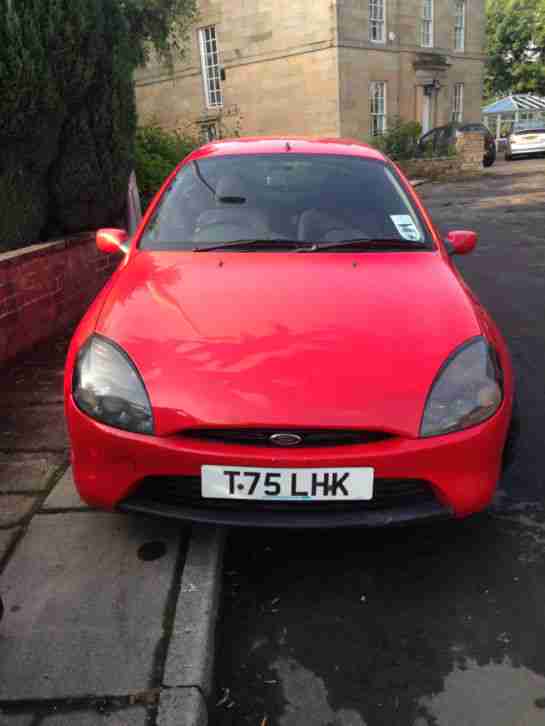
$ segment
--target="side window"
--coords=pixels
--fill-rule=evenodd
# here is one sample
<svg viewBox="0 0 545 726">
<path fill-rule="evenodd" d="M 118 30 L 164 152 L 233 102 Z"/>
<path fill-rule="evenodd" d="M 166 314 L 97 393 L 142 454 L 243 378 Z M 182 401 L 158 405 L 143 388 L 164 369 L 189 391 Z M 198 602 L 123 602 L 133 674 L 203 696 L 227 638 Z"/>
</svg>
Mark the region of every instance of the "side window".
<svg viewBox="0 0 545 726">
<path fill-rule="evenodd" d="M 420 39 L 420 44 L 422 47 L 431 48 L 434 44 L 434 0 L 421 0 L 422 2 L 421 12 Z"/>
<path fill-rule="evenodd" d="M 458 51 L 465 51 L 465 37 L 466 15 L 466 0 L 456 0 L 455 5 L 454 49 Z"/>
<path fill-rule="evenodd" d="M 221 83 L 221 71 L 216 28 L 214 25 L 199 29 L 199 35 L 201 55 L 201 66 L 203 78 L 206 104 L 208 108 L 215 108 L 223 106 L 223 97 Z"/>
<path fill-rule="evenodd" d="M 443 155 L 447 153 L 449 146 L 451 142 L 451 127 L 445 127 L 438 130 L 437 133 L 435 145 L 435 150 L 437 154 Z"/>
<path fill-rule="evenodd" d="M 386 99 L 387 93 L 387 83 L 382 81 L 371 82 L 369 95 L 370 107 L 370 132 L 371 136 L 378 136 L 385 133 L 387 125 Z"/>
<path fill-rule="evenodd" d="M 369 39 L 374 42 L 384 43 L 386 38 L 385 23 L 385 0 L 369 0 Z"/>
</svg>

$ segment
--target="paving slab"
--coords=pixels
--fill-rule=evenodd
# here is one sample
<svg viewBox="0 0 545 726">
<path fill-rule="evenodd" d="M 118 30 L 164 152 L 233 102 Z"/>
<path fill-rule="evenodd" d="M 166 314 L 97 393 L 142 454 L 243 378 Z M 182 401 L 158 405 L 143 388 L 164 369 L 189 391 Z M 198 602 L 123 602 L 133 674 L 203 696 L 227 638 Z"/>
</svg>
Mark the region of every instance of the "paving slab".
<svg viewBox="0 0 545 726">
<path fill-rule="evenodd" d="M 173 689 L 165 690 L 161 693 L 157 719 L 157 726 L 207 726 L 208 722 L 206 705 L 203 696 L 197 688 L 188 688 L 186 689 Z"/>
<path fill-rule="evenodd" d="M 152 683 L 155 653 L 163 632 L 163 618 L 170 589 L 175 576 L 181 540 L 181 528 L 177 523 L 116 514 L 79 512 L 35 517 L 5 571 L 2 580 L 2 594 L 9 616 L 2 622 L 0 642 L 0 701 L 5 701 L 131 694 L 148 689 Z M 139 560 L 139 548 L 151 541 L 159 541 L 165 544 L 166 554 L 152 561 Z"/>
<path fill-rule="evenodd" d="M 33 714 L 11 714 L 5 713 L 0 710 L 0 726 L 33 726 L 33 722 L 35 718 Z"/>
<path fill-rule="evenodd" d="M 145 707 L 139 706 L 116 711 L 109 713 L 101 713 L 96 711 L 78 712 L 60 713 L 48 716 L 40 723 L 40 726 L 145 726 L 146 722 L 147 714 Z"/>
<path fill-rule="evenodd" d="M 65 458 L 62 454 L 30 453 L 19 452 L 15 453 L 0 453 L 0 493 L 21 493 L 33 491 L 42 491 L 47 488 L 53 475 L 65 463 Z"/>
<path fill-rule="evenodd" d="M 3 713 L 0 709 L 0 726 L 33 726 L 38 723 L 42 726 L 145 726 L 147 715 L 146 707 L 136 706 L 104 713 L 95 710 L 81 711 L 67 711 L 53 713 L 49 715 L 42 712 L 37 712 L 30 714 L 13 714 Z"/>
<path fill-rule="evenodd" d="M 9 530 L 0 530 L 0 562 L 3 560 L 19 533 L 20 529 L 13 529 Z"/>
<path fill-rule="evenodd" d="M 16 495 L 0 495 L 0 528 L 5 527 L 12 527 L 22 523 L 30 514 L 36 503 L 37 497 Z"/>
<path fill-rule="evenodd" d="M 25 406 L 8 409 L 7 413 L 3 415 L 0 424 L 0 449 L 12 451 L 16 450 L 61 452 L 67 449 L 68 441 L 62 405 L 29 406 Z"/>
<path fill-rule="evenodd" d="M 62 364 L 55 362 L 49 363 L 37 363 L 33 365 L 22 364 L 6 369 L 1 386 L 1 397 L 5 405 L 37 404 L 63 402 L 63 383 L 64 373 Z"/>
<path fill-rule="evenodd" d="M 69 467 L 61 479 L 55 486 L 50 494 L 47 498 L 42 508 L 44 511 L 83 508 L 89 509 L 89 507 L 80 497 L 75 487 L 72 474 L 72 467 Z"/>
</svg>

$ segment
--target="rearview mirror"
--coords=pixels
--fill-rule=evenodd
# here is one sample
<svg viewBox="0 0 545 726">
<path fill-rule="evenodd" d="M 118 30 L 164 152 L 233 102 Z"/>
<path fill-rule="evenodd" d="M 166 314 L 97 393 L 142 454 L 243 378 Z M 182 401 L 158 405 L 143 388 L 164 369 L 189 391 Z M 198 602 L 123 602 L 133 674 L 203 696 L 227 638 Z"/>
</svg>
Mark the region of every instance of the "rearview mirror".
<svg viewBox="0 0 545 726">
<path fill-rule="evenodd" d="M 99 250 L 109 254 L 122 252 L 125 255 L 129 249 L 129 239 L 127 231 L 120 229 L 107 228 L 98 230 L 96 234 L 96 244 Z"/>
<path fill-rule="evenodd" d="M 476 233 L 472 231 L 453 231 L 448 233 L 446 240 L 447 249 L 449 256 L 456 255 L 463 255 L 471 253 L 475 249 L 478 239 L 478 237 Z"/>
</svg>

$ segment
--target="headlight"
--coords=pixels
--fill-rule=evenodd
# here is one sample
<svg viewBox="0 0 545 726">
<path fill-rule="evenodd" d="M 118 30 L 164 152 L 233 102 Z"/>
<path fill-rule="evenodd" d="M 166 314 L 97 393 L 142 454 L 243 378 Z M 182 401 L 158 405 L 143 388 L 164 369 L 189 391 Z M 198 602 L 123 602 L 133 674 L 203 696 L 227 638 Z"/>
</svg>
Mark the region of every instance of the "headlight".
<svg viewBox="0 0 545 726">
<path fill-rule="evenodd" d="M 502 374 L 495 353 L 483 338 L 476 338 L 460 347 L 444 364 L 433 385 L 426 404 L 420 434 L 423 438 L 462 430 L 478 424 L 491 417 L 500 407 L 503 397 L 503 387 Z"/>
<path fill-rule="evenodd" d="M 135 367 L 127 355 L 113 343 L 100 336 L 92 336 L 79 352 L 73 375 L 72 390 L 74 399 L 79 408 L 92 418 L 113 427 L 141 434 L 153 434 L 153 419 L 150 402 L 144 385 Z"/>
</svg>

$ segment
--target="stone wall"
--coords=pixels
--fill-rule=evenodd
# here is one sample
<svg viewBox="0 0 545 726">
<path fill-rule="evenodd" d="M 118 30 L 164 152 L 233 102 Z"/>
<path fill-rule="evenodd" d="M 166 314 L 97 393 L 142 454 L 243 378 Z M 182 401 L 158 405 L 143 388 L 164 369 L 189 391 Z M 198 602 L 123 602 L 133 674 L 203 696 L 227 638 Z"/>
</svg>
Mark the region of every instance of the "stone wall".
<svg viewBox="0 0 545 726">
<path fill-rule="evenodd" d="M 408 120 L 422 120 L 423 85 L 437 78 L 442 86 L 433 99 L 432 126 L 444 124 L 451 119 L 455 83 L 464 83 L 464 118 L 469 121 L 480 121 L 484 56 L 484 0 L 473 0 L 467 4 L 465 52 L 454 52 L 454 3 L 450 0 L 435 0 L 435 48 L 421 49 L 419 39 L 422 0 L 386 0 L 386 35 L 384 44 L 369 41 L 368 0 L 261 0 L 258 4 L 244 0 L 200 0 L 200 23 L 192 30 L 187 59 L 171 72 L 154 63 L 138 73 L 136 80 L 138 109 L 142 121 L 155 117 L 165 128 L 217 122 L 229 136 L 235 130 L 243 135 L 296 134 L 348 136 L 363 139 L 369 136 L 369 82 L 388 81 L 387 115 L 399 115 Z M 221 62 L 227 74 L 223 84 L 224 106 L 222 110 L 206 109 L 197 30 L 208 25 L 216 26 Z M 438 55 L 445 61 L 439 68 L 417 68 L 420 57 L 432 59 Z"/>
<path fill-rule="evenodd" d="M 485 27 L 484 0 L 475 0 L 467 4 L 465 51 L 454 51 L 455 4 L 449 0 L 435 0 L 434 47 L 430 49 L 420 47 L 422 0 L 386 0 L 386 25 L 384 42 L 371 42 L 369 38 L 368 3 L 361 0 L 344 0 L 339 5 L 338 34 L 341 135 L 362 138 L 368 137 L 370 125 L 369 112 L 369 84 L 373 81 L 384 81 L 388 83 L 387 114 L 421 122 L 423 117 L 424 93 L 423 86 L 436 80 L 440 83 L 439 91 L 434 91 L 431 106 L 431 128 L 451 121 L 454 102 L 454 88 L 457 83 L 464 83 L 464 120 L 479 121 L 481 117 Z"/>
<path fill-rule="evenodd" d="M 462 161 L 457 157 L 444 157 L 446 158 L 423 159 L 416 159 L 397 162 L 399 166 L 407 177 L 411 179 L 421 179 L 436 180 L 454 178 L 459 178 L 462 174 Z"/>
<path fill-rule="evenodd" d="M 0 365 L 42 340 L 62 331 L 70 324 L 80 318 L 120 261 L 120 256 L 102 254 L 96 247 L 94 232 L 0 254 Z"/>
<path fill-rule="evenodd" d="M 465 177 L 482 173 L 483 167 L 484 141 L 483 136 L 479 133 L 467 133 L 460 137 L 456 146 L 456 155 L 451 157 L 426 159 L 415 159 L 397 162 L 407 177 L 414 179 L 421 178 L 434 180 Z"/>
<path fill-rule="evenodd" d="M 337 61 L 335 48 L 336 26 L 335 5 L 327 0 L 262 0 L 258 3 L 239 0 L 200 0 L 199 5 L 200 21 L 192 31 L 185 61 L 176 65 L 173 74 L 153 63 L 136 75 L 136 90 L 139 115 L 142 122 L 155 116 L 163 126 L 172 128 L 215 121 L 223 126 L 227 134 L 240 130 L 243 134 L 339 134 L 338 114 Z M 222 110 L 206 108 L 199 45 L 199 28 L 215 25 L 221 62 L 227 78 L 222 85 L 224 105 Z"/>
<path fill-rule="evenodd" d="M 460 158 L 462 165 L 462 170 L 471 172 L 482 168 L 483 158 L 485 147 L 484 138 L 482 134 L 476 132 L 472 133 L 465 133 L 458 139 L 456 144 L 458 157 Z"/>
</svg>

